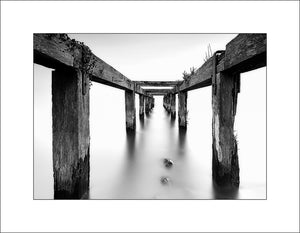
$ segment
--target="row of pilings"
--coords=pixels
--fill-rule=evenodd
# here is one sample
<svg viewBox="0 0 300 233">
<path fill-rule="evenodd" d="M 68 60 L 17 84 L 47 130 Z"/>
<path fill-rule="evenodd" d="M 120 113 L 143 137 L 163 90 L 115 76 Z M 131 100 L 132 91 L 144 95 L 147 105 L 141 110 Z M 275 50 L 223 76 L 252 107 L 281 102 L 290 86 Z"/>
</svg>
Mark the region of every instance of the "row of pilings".
<svg viewBox="0 0 300 233">
<path fill-rule="evenodd" d="M 126 122 L 126 130 L 133 131 L 136 129 L 136 118 L 135 99 L 135 95 L 134 91 L 125 91 L 125 102 Z M 145 113 L 146 115 L 150 113 L 154 107 L 155 103 L 154 97 L 142 95 L 140 93 L 139 98 L 139 116 L 140 118 L 144 118 Z"/>
<path fill-rule="evenodd" d="M 83 73 L 77 70 L 61 69 L 57 69 L 53 71 L 52 84 L 52 98 L 53 106 L 52 110 L 53 118 L 53 142 L 54 198 L 76 198 L 74 199 L 83 198 L 89 190 L 89 172 L 90 168 L 89 163 L 90 152 L 89 111 L 89 88 L 85 88 L 88 81 Z M 236 74 L 221 73 L 213 75 L 212 84 L 212 101 L 213 119 L 212 172 L 214 182 L 219 185 L 227 184 L 237 187 L 239 186 L 239 170 L 236 139 L 233 133 L 234 118 L 236 113 L 237 97 L 239 90 L 240 77 Z M 126 129 L 135 132 L 136 126 L 135 91 L 125 90 Z M 178 124 L 180 129 L 187 127 L 187 91 L 182 91 L 178 93 Z M 142 118 L 151 112 L 154 107 L 155 103 L 153 96 L 147 95 L 139 95 L 139 116 Z M 171 115 L 174 119 L 176 116 L 176 93 L 168 93 L 163 98 L 163 106 Z"/>
<path fill-rule="evenodd" d="M 154 108 L 154 98 L 144 92 L 132 90 L 133 82 L 125 77 L 91 53 L 90 49 L 82 43 L 74 42 L 65 34 L 34 34 L 34 62 L 54 69 L 52 73 L 52 121 L 54 188 L 54 198 L 83 198 L 89 191 L 90 148 L 89 101 L 89 85 L 90 81 L 102 83 L 125 90 L 126 128 L 134 131 L 136 127 L 135 98 L 135 93 L 142 94 L 139 109 L 139 114 L 142 118 Z M 234 132 L 234 123 L 236 111 L 238 94 L 240 90 L 240 73 L 266 66 L 266 34 L 240 34 L 226 45 L 226 51 L 218 51 L 201 66 L 193 77 L 165 95 L 163 104 L 166 110 L 175 118 L 176 112 L 175 108 L 176 102 L 174 91 L 178 92 L 178 116 L 179 128 L 187 128 L 187 91 L 211 85 L 212 92 L 212 172 L 214 183 L 220 185 L 239 186 L 239 169 L 237 141 Z M 114 75 L 120 78 L 113 79 Z M 92 61 L 96 63 L 91 65 Z"/>
<path fill-rule="evenodd" d="M 186 128 L 187 126 L 187 92 L 179 92 L 178 95 L 178 124 L 180 128 Z M 176 118 L 176 94 L 172 93 L 170 93 L 163 96 L 163 106 L 167 112 L 171 114 L 171 118 L 174 119 Z"/>
</svg>

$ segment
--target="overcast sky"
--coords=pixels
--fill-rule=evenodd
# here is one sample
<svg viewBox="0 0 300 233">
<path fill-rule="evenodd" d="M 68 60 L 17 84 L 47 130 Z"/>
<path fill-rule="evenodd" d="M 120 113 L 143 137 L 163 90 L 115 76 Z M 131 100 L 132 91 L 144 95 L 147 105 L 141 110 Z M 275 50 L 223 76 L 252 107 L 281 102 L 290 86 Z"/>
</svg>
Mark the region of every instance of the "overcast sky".
<svg viewBox="0 0 300 233">
<path fill-rule="evenodd" d="M 184 70 L 189 71 L 192 66 L 198 68 L 205 62 L 203 61 L 209 43 L 213 51 L 225 49 L 226 44 L 236 36 L 236 34 L 69 34 L 69 36 L 88 45 L 94 54 L 115 68 L 129 79 L 134 80 L 178 80 L 182 79 L 182 74 Z"/>
</svg>

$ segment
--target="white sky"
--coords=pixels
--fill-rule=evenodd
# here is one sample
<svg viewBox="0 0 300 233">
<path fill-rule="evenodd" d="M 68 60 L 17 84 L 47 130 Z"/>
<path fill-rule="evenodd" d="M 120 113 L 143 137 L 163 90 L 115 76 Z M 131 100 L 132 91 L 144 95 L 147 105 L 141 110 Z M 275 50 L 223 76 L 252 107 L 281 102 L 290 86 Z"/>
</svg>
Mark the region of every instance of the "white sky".
<svg viewBox="0 0 300 233">
<path fill-rule="evenodd" d="M 209 43 L 213 52 L 217 50 L 225 49 L 227 43 L 237 35 L 235 34 L 69 34 L 70 37 L 82 42 L 89 46 L 93 53 L 123 74 L 128 78 L 132 80 L 181 80 L 183 71 L 189 71 L 192 66 L 198 68 L 205 62 L 203 61 Z"/>
</svg>

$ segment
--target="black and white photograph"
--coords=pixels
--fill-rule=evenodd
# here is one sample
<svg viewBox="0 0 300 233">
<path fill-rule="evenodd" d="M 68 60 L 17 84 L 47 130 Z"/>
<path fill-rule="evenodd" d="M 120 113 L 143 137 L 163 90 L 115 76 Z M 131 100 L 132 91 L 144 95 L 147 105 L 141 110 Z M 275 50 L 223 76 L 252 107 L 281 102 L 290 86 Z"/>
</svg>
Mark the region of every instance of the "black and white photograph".
<svg viewBox="0 0 300 233">
<path fill-rule="evenodd" d="M 300 232 L 299 185 L 299 103 L 300 1 L 288 1 L 191 0 L 186 1 L 174 0 L 113 0 L 85 1 L 81 0 L 41 1 L 0 0 L 1 41 L 0 94 L 1 113 L 0 232 L 222 232 Z"/>
<path fill-rule="evenodd" d="M 34 34 L 34 199 L 41 199 L 222 199 L 266 199 L 266 73 L 267 34 L 214 34 Z"/>
</svg>

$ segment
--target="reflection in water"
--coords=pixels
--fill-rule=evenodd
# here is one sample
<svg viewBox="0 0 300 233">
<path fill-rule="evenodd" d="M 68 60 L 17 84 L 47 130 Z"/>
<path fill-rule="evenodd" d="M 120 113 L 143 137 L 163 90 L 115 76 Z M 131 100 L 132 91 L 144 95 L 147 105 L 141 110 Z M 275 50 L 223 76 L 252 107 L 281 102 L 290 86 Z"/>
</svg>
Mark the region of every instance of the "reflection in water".
<svg viewBox="0 0 300 233">
<path fill-rule="evenodd" d="M 179 135 L 178 139 L 179 137 L 178 143 L 179 147 L 183 149 L 185 145 L 186 135 L 187 129 L 185 128 L 179 127 Z"/>
<path fill-rule="evenodd" d="M 188 137 L 189 129 L 178 128 L 178 123 L 163 107 L 157 97 L 155 108 L 144 118 L 139 118 L 136 131 L 126 131 L 124 137 L 125 141 L 122 144 L 122 133 L 118 138 L 107 154 L 103 153 L 103 145 L 99 144 L 92 154 L 90 155 L 97 159 L 91 160 L 91 199 L 201 199 L 224 198 L 236 198 L 237 196 L 227 192 L 225 194 L 221 191 L 212 186 L 211 169 L 211 153 L 201 154 L 201 150 L 196 146 L 190 146 L 188 142 Z M 172 166 L 166 167 L 165 160 L 172 160 Z M 124 131 L 124 128 L 114 128 L 114 133 Z M 166 178 L 167 182 L 162 182 L 162 177 Z M 201 147 L 201 139 L 197 144 Z"/>
<path fill-rule="evenodd" d="M 126 147 L 128 158 L 132 158 L 134 157 L 135 149 L 135 140 L 136 132 L 132 130 L 126 130 L 126 137 L 127 145 Z"/>
<path fill-rule="evenodd" d="M 143 117 L 139 116 L 140 126 L 143 130 L 144 128 L 145 122 L 144 115 Z"/>
<path fill-rule="evenodd" d="M 173 128 L 175 125 L 176 117 L 175 117 L 171 115 L 170 122 L 170 126 Z M 168 115 L 169 115 L 169 114 L 168 113 Z"/>
<path fill-rule="evenodd" d="M 173 120 L 163 107 L 162 97 L 155 97 L 155 108 L 143 119 L 137 120 L 136 133 L 126 132 L 125 125 L 124 92 L 104 85 L 94 85 L 91 90 L 90 107 L 90 129 L 91 133 L 90 156 L 90 186 L 89 199 L 219 199 L 238 198 L 245 199 L 249 198 L 260 199 L 266 197 L 265 174 L 265 149 L 265 132 L 257 133 L 258 129 L 265 129 L 265 107 L 260 105 L 264 101 L 260 100 L 253 105 L 242 98 L 247 88 L 240 94 L 236 122 L 239 144 L 240 177 L 241 181 L 239 190 L 221 190 L 213 185 L 212 178 L 212 137 L 211 88 L 205 88 L 195 91 L 190 91 L 188 95 L 189 123 L 186 131 L 178 128 L 178 120 Z M 53 198 L 53 168 L 52 161 L 51 94 L 50 90 L 48 96 L 48 102 L 44 103 L 35 98 L 35 109 L 41 109 L 35 113 L 35 164 L 35 198 Z M 255 75 L 242 81 L 253 81 L 253 91 L 257 88 L 257 80 Z M 174 162 L 171 167 L 165 168 L 164 159 L 169 159 Z M 168 177 L 167 185 L 161 183 L 161 177 Z M 51 75 L 46 89 L 51 90 Z M 253 92 L 250 92 L 251 102 L 253 104 Z M 46 111 L 41 107 L 47 106 Z M 249 118 L 252 123 L 249 127 Z M 261 110 L 257 112 L 259 106 Z"/>
<path fill-rule="evenodd" d="M 143 118 L 138 118 L 136 131 L 126 131 L 123 126 L 114 127 L 113 131 L 117 138 L 112 146 L 107 135 L 96 135 L 101 138 L 111 147 L 107 148 L 103 143 L 92 146 L 91 161 L 91 172 L 90 180 L 91 184 L 90 199 L 232 199 L 239 198 L 238 190 L 223 190 L 213 185 L 211 169 L 212 164 L 211 145 L 211 134 L 207 135 L 207 129 L 199 130 L 204 126 L 190 127 L 183 129 L 178 127 L 178 121 L 171 119 L 171 115 L 163 107 L 162 98 L 156 98 L 156 104 L 153 110 Z M 211 125 L 211 119 L 208 114 L 207 122 L 200 120 L 198 122 L 205 122 L 209 132 Z M 164 163 L 165 159 L 170 159 L 173 163 L 171 167 L 166 167 Z M 162 177 L 167 178 L 168 182 L 162 183 L 161 181 Z M 91 131 L 92 138 L 96 138 Z M 191 124 L 193 124 L 193 118 L 191 118 Z M 122 134 L 125 130 L 126 134 Z M 102 128 L 106 126 L 101 125 Z"/>
</svg>

